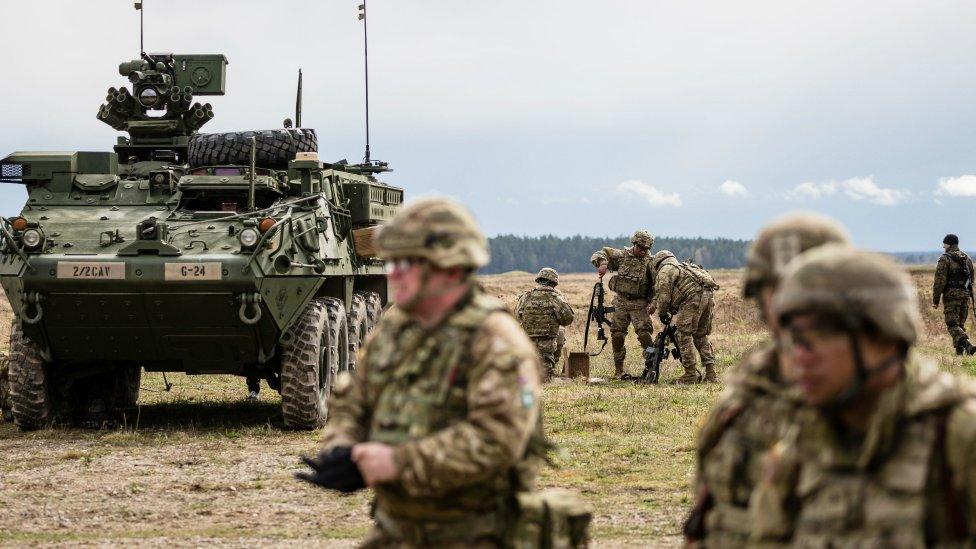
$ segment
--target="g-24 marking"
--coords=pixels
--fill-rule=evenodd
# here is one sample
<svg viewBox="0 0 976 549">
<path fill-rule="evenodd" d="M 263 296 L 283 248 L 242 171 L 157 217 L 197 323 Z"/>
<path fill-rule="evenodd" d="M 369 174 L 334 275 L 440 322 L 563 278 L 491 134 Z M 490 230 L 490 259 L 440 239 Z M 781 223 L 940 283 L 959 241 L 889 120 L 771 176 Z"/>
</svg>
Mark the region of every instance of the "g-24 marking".
<svg viewBox="0 0 976 549">
<path fill-rule="evenodd" d="M 222 268 L 220 262 L 183 262 L 179 263 L 165 263 L 165 280 L 222 280 Z"/>
</svg>

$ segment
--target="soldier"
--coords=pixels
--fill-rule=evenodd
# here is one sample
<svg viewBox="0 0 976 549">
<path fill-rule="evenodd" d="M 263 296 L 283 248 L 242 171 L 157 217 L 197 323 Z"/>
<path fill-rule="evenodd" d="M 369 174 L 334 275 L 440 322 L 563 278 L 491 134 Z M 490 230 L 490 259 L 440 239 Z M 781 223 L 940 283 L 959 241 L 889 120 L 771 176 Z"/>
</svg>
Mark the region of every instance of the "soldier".
<svg viewBox="0 0 976 549">
<path fill-rule="evenodd" d="M 845 247 L 821 246 L 790 264 L 774 298 L 773 311 L 781 325 L 779 340 L 783 357 L 795 375 L 805 405 L 787 436 L 772 448 L 764 465 L 763 478 L 749 505 L 754 542 L 791 543 L 803 547 L 963 547 L 976 539 L 976 421 L 976 387 L 968 380 L 940 372 L 933 362 L 909 353 L 918 336 L 921 324 L 916 291 L 905 270 L 886 257 Z"/>
<path fill-rule="evenodd" d="M 688 543 L 699 542 L 706 547 L 745 547 L 749 538 L 748 505 L 751 494 L 761 477 L 761 456 L 781 438 L 792 421 L 798 402 L 787 374 L 781 368 L 778 351 L 773 341 L 766 339 L 745 355 L 728 381 L 728 388 L 713 406 L 698 435 L 696 502 L 684 528 Z M 848 238 L 844 230 L 833 220 L 809 214 L 792 214 L 773 221 L 760 232 L 749 248 L 743 296 L 755 302 L 763 320 L 774 335 L 778 330 L 771 314 L 772 294 L 778 285 L 783 268 L 794 257 L 812 248 L 829 243 L 848 243 Z"/>
<path fill-rule="evenodd" d="M 572 322 L 574 315 L 572 308 L 556 288 L 558 284 L 558 274 L 553 268 L 542 268 L 534 281 L 539 285 L 519 296 L 514 315 L 535 345 L 545 365 L 544 381 L 548 381 L 557 374 L 556 366 L 561 346 L 559 342 L 561 326 L 567 326 Z"/>
<path fill-rule="evenodd" d="M 696 365 L 696 350 L 705 369 L 705 381 L 717 382 L 714 353 L 708 337 L 711 331 L 714 305 L 714 292 L 719 287 L 704 269 L 696 265 L 678 262 L 670 251 L 665 250 L 654 255 L 652 264 L 655 282 L 654 299 L 651 311 L 657 311 L 663 323 L 667 323 L 667 317 L 671 316 L 677 327 L 676 339 L 681 352 L 681 358 L 684 374 L 675 381 L 679 384 L 696 384 L 702 379 Z"/>
<path fill-rule="evenodd" d="M 653 295 L 654 285 L 653 276 L 650 266 L 650 252 L 655 238 L 646 230 L 637 230 L 631 239 L 632 247 L 621 249 L 605 247 L 593 254 L 590 261 L 596 268 L 601 280 L 608 271 L 615 271 L 608 284 L 611 291 L 616 293 L 613 303 L 615 310 L 612 317 L 611 340 L 614 358 L 615 377 L 620 378 L 624 376 L 624 361 L 626 357 L 625 340 L 629 325 L 633 325 L 642 349 L 653 345 L 653 327 L 649 314 L 649 306 Z"/>
<path fill-rule="evenodd" d="M 933 295 L 933 308 L 937 309 L 942 297 L 945 322 L 957 355 L 965 353 L 972 354 L 976 353 L 976 346 L 971 343 L 965 331 L 965 324 L 973 291 L 974 271 L 972 260 L 958 248 L 959 240 L 955 234 L 947 234 L 943 241 L 944 253 L 938 262 L 934 280 Z"/>
<path fill-rule="evenodd" d="M 365 483 L 375 490 L 373 514 L 376 524 L 363 545 L 367 547 L 415 546 L 472 547 L 500 546 L 510 538 L 515 492 L 533 484 L 537 468 L 535 434 L 541 432 L 539 408 L 540 363 L 533 345 L 503 303 L 485 294 L 473 280 L 473 271 L 489 262 L 487 241 L 466 209 L 448 200 L 434 198 L 414 201 L 382 228 L 376 240 L 382 256 L 392 263 L 393 308 L 385 316 L 364 347 L 354 373 L 342 373 L 336 381 L 334 407 L 324 433 L 325 453 L 316 461 L 309 460 L 316 474 L 302 477 L 326 486 L 332 470 L 322 464 L 335 462 L 330 456 L 349 456 Z"/>
</svg>

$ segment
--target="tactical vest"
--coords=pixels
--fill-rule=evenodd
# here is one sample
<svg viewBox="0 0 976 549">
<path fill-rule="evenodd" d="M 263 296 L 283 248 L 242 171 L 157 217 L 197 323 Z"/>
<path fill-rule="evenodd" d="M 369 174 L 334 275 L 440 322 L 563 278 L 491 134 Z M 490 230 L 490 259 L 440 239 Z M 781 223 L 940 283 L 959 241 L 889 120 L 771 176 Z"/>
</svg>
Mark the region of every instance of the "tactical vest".
<svg viewBox="0 0 976 549">
<path fill-rule="evenodd" d="M 946 284 L 946 289 L 961 289 L 966 290 L 970 289 L 971 283 L 971 274 L 968 263 L 968 256 L 961 252 L 957 253 L 948 253 L 943 255 L 949 259 L 948 274 Z"/>
<path fill-rule="evenodd" d="M 648 265 L 651 257 L 636 257 L 631 250 L 627 249 L 619 262 L 616 274 L 610 278 L 608 285 L 610 290 L 628 298 L 647 298 L 650 281 L 648 279 Z"/>
<path fill-rule="evenodd" d="M 490 314 L 505 309 L 502 303 L 476 293 L 469 304 L 438 328 L 426 332 L 416 328 L 405 338 L 401 333 L 374 343 L 369 368 L 369 383 L 378 391 L 370 426 L 369 440 L 394 445 L 439 431 L 467 417 L 467 389 L 469 370 L 473 361 L 469 355 L 473 339 Z M 394 483 L 375 486 L 376 508 L 392 519 L 403 521 L 459 521 L 482 515 L 486 521 L 494 520 L 507 503 L 514 500 L 514 493 L 519 488 L 516 470 L 521 464 L 517 463 L 509 472 L 462 487 L 440 496 L 411 496 Z"/>
<path fill-rule="evenodd" d="M 540 287 L 529 291 L 522 304 L 520 322 L 527 335 L 534 338 L 555 338 L 558 334 L 559 326 L 553 306 L 554 288 Z"/>
<path fill-rule="evenodd" d="M 800 507 L 792 543 L 800 547 L 927 547 L 935 545 L 959 546 L 952 542 L 966 535 L 964 518 L 957 502 L 965 502 L 965 497 L 954 483 L 947 453 L 947 426 L 949 414 L 971 399 L 969 389 L 954 385 L 943 374 L 932 374 L 913 382 L 910 392 L 918 398 L 912 404 L 916 411 L 907 413 L 904 407 L 890 421 L 897 422 L 897 434 L 886 435 L 874 427 L 862 444 L 883 441 L 865 465 L 856 462 L 864 457 L 839 450 L 825 419 L 813 424 L 804 424 L 800 471 L 796 481 L 795 492 Z"/>
<path fill-rule="evenodd" d="M 762 477 L 762 456 L 785 435 L 798 405 L 780 384 L 772 379 L 769 372 L 778 369 L 778 355 L 770 344 L 747 356 L 740 368 L 739 379 L 735 385 L 734 399 L 724 403 L 717 416 L 710 418 L 700 435 L 699 461 L 701 465 L 700 480 L 707 486 L 712 497 L 713 506 L 705 516 L 705 546 L 728 547 L 746 546 L 749 537 L 751 524 L 748 517 L 749 498 Z"/>
</svg>

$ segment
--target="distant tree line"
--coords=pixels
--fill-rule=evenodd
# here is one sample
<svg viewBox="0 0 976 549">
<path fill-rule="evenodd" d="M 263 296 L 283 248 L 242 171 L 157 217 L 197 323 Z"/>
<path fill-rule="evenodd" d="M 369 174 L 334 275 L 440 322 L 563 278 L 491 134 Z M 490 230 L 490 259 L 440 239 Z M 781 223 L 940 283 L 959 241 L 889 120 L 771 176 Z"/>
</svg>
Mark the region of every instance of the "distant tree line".
<svg viewBox="0 0 976 549">
<path fill-rule="evenodd" d="M 534 272 L 545 266 L 552 267 L 561 272 L 585 272 L 593 270 L 589 260 L 592 253 L 604 246 L 621 247 L 630 246 L 630 236 L 606 237 L 587 237 L 583 236 L 561 237 L 550 235 L 535 237 L 508 235 L 500 235 L 489 239 L 491 251 L 491 263 L 480 271 L 489 275 L 511 271 L 523 271 Z M 748 241 L 742 240 L 723 239 L 656 237 L 652 251 L 671 250 L 680 261 L 691 260 L 709 269 L 744 267 Z"/>
</svg>

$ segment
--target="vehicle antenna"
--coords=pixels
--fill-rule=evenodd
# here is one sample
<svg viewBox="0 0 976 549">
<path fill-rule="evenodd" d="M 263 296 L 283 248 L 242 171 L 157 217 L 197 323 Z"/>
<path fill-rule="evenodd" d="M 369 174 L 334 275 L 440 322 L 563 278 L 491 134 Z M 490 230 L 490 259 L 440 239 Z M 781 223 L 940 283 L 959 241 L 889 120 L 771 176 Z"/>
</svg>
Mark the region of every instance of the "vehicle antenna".
<svg viewBox="0 0 976 549">
<path fill-rule="evenodd" d="M 140 19 L 140 57 L 145 55 L 144 43 L 143 24 L 143 8 L 144 0 L 141 0 L 134 2 L 134 6 L 137 11 L 139 11 Z"/>
<path fill-rule="evenodd" d="M 368 44 L 366 14 L 366 0 L 362 0 L 362 4 L 359 5 L 359 10 L 358 19 L 363 21 L 364 29 L 364 64 L 365 86 L 365 115 L 366 141 L 364 163 L 368 164 L 371 162 L 370 155 L 369 120 L 369 104 L 368 81 Z"/>
<path fill-rule="evenodd" d="M 301 128 L 302 93 L 302 71 L 300 67 L 298 74 L 297 96 L 296 101 L 296 107 L 295 128 Z"/>
</svg>

